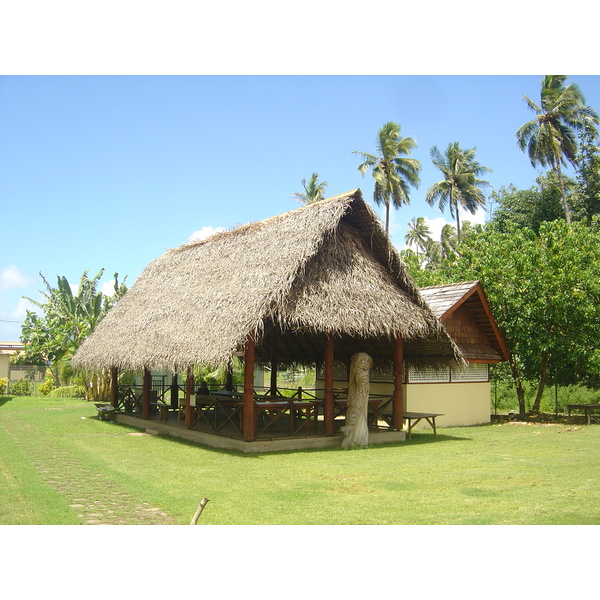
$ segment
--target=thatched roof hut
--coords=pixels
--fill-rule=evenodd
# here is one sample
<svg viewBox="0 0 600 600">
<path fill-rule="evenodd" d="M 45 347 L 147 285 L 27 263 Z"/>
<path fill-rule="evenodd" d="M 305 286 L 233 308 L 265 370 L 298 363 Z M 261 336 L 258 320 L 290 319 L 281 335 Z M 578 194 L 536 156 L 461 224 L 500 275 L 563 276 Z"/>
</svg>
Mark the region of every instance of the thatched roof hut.
<svg viewBox="0 0 600 600">
<path fill-rule="evenodd" d="M 391 359 L 394 339 L 400 335 L 404 341 L 404 360 L 408 363 L 447 363 L 461 359 L 460 352 L 420 295 L 373 210 L 364 201 L 359 189 L 288 212 L 170 250 L 148 265 L 125 296 L 115 305 L 77 352 L 73 363 L 85 367 L 116 367 L 129 370 L 148 368 L 181 372 L 192 364 L 228 364 L 233 354 L 242 350 L 250 334 L 256 338 L 256 360 L 267 364 L 271 356 L 270 334 L 275 330 L 279 364 L 312 364 L 323 359 L 326 332 L 335 335 L 336 359 L 347 360 L 355 351 L 365 351 L 376 359 Z"/>
</svg>

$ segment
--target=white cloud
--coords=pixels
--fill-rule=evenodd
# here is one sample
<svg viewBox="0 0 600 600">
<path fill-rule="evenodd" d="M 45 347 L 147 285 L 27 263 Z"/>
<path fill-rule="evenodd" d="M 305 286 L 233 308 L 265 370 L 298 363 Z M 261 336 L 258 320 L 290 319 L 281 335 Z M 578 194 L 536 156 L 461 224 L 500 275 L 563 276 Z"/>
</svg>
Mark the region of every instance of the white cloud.
<svg viewBox="0 0 600 600">
<path fill-rule="evenodd" d="M 211 226 L 204 226 L 203 228 L 191 234 L 189 238 L 189 242 L 194 242 L 203 240 L 217 233 L 225 231 L 225 228 L 221 227 L 215 228 Z"/>
<path fill-rule="evenodd" d="M 28 310 L 29 311 L 39 313 L 40 309 L 26 298 L 21 297 L 18 302 L 17 307 L 11 313 L 11 319 L 20 321 L 24 321 Z"/>
<path fill-rule="evenodd" d="M 483 225 L 486 221 L 486 210 L 481 208 L 476 211 L 475 215 L 468 212 L 459 211 L 461 223 L 465 221 L 470 221 L 474 225 L 479 224 Z"/>
<path fill-rule="evenodd" d="M 426 218 L 426 223 L 432 233 L 430 235 L 433 240 L 439 241 L 441 237 L 442 228 L 450 222 L 443 217 L 438 217 L 440 218 L 432 219 Z M 454 223 L 450 223 L 450 224 L 454 225 Z"/>
<path fill-rule="evenodd" d="M 113 296 L 115 292 L 114 288 L 115 284 L 115 280 L 113 279 L 111 280 L 106 282 L 102 285 L 101 290 L 102 294 L 106 296 L 111 297 Z"/>
<path fill-rule="evenodd" d="M 18 267 L 13 265 L 11 265 L 1 271 L 0 272 L 0 291 L 6 291 L 16 289 L 21 289 L 26 288 L 29 284 L 27 277 L 23 275 Z"/>
</svg>

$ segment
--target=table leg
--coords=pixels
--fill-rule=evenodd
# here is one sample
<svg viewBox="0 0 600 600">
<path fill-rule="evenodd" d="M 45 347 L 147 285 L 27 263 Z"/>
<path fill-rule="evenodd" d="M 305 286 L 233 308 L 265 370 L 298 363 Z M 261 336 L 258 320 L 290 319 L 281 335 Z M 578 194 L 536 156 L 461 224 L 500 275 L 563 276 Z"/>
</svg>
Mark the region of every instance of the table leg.
<svg viewBox="0 0 600 600">
<path fill-rule="evenodd" d="M 433 417 L 430 417 L 432 418 L 428 418 L 427 420 L 432 428 L 434 432 L 434 436 L 437 436 L 436 426 L 435 419 L 437 418 Z"/>
</svg>

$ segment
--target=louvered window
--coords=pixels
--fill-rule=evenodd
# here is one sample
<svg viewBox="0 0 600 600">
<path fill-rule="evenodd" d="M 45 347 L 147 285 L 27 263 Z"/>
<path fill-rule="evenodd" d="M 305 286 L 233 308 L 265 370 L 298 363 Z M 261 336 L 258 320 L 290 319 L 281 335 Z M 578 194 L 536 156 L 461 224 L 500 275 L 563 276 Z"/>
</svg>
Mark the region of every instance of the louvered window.
<svg viewBox="0 0 600 600">
<path fill-rule="evenodd" d="M 409 370 L 409 383 L 441 383 L 450 381 L 450 371 L 448 367 L 437 368 L 435 367 L 411 367 Z"/>
<path fill-rule="evenodd" d="M 483 382 L 488 381 L 488 364 L 471 364 L 462 369 L 452 369 L 452 382 Z"/>
</svg>

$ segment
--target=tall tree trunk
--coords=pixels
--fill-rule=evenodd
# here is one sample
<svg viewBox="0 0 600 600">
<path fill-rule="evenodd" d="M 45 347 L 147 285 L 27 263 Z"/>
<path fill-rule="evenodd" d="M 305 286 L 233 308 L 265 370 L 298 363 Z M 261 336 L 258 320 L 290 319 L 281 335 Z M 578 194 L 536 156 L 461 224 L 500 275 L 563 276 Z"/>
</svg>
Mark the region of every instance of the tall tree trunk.
<svg viewBox="0 0 600 600">
<path fill-rule="evenodd" d="M 454 184 L 451 184 L 450 189 L 450 194 L 449 205 L 451 210 L 453 204 L 456 216 L 457 243 L 459 246 L 461 239 L 460 226 L 460 222 L 458 200 L 455 196 L 455 189 Z"/>
<path fill-rule="evenodd" d="M 562 171 L 560 167 L 560 162 L 557 162 L 555 166 L 555 170 L 559 180 L 559 184 L 561 193 L 561 198 L 567 224 L 571 224 L 571 214 L 569 206 L 567 201 Z"/>
<path fill-rule="evenodd" d="M 49 368 L 52 375 L 55 381 L 54 385 L 57 388 L 61 386 L 60 377 L 60 373 L 59 365 L 55 362 L 53 362 L 50 366 Z"/>
<path fill-rule="evenodd" d="M 533 413 L 538 413 L 540 408 L 541 399 L 547 382 L 548 374 L 549 354 L 544 354 L 540 368 L 540 379 L 536 395 L 531 411 Z"/>
<path fill-rule="evenodd" d="M 511 354 L 509 358 L 509 363 L 511 372 L 516 389 L 519 407 L 519 415 L 526 415 L 525 398 L 525 393 L 522 382 L 520 376 L 518 366 L 515 360 Z"/>
<path fill-rule="evenodd" d="M 390 208 L 390 203 L 389 198 L 388 201 L 386 203 L 386 234 L 390 235 L 389 234 L 389 228 Z"/>
</svg>

